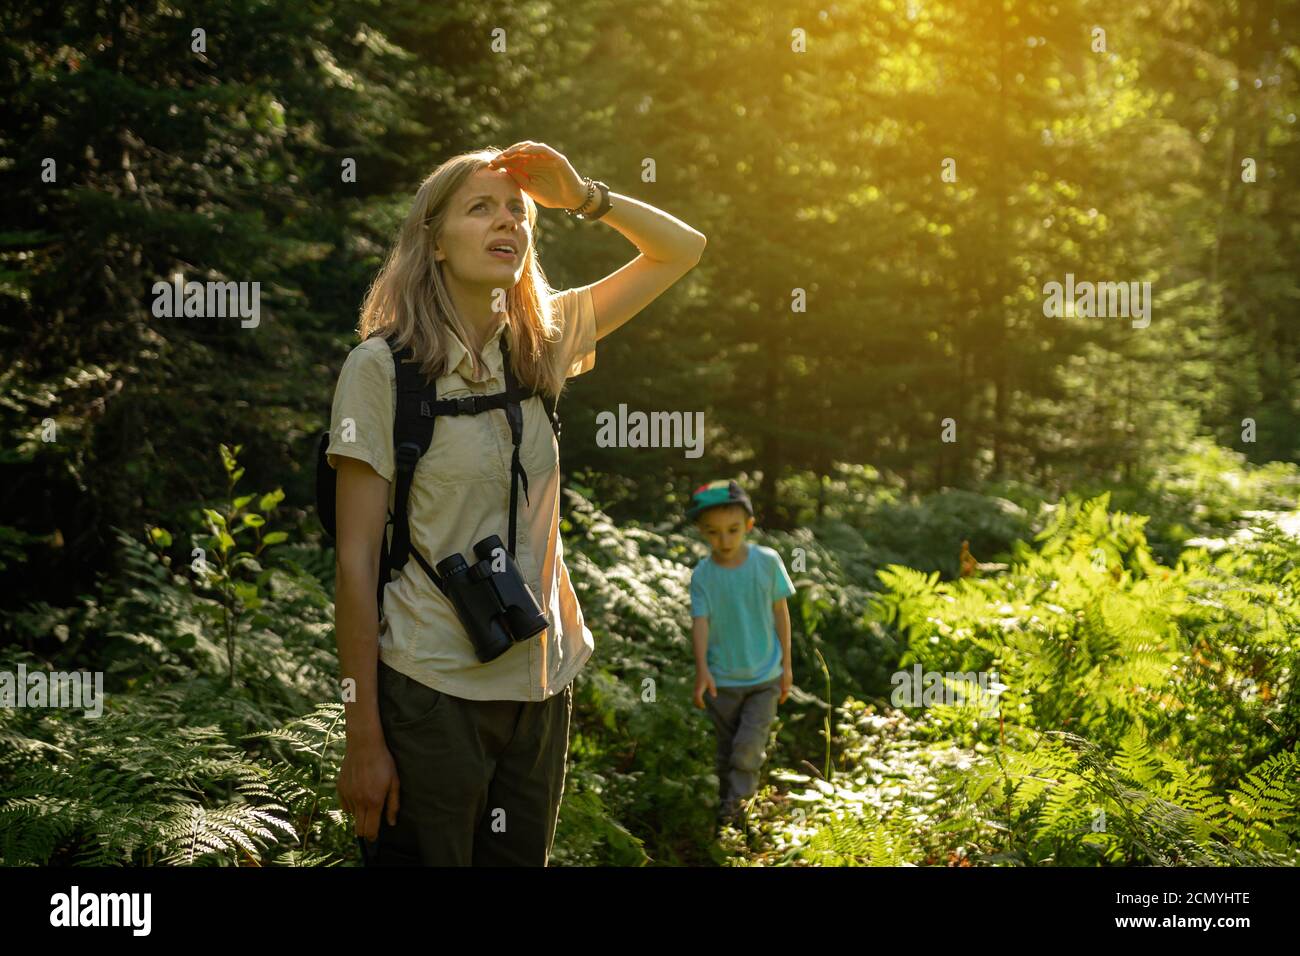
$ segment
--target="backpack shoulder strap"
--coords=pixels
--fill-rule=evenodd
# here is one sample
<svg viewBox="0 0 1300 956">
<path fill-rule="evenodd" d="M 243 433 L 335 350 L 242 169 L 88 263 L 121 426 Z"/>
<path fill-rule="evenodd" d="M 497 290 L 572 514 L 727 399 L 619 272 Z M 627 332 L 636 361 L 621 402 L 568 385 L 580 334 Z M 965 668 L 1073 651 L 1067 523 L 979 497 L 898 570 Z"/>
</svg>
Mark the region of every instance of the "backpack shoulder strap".
<svg viewBox="0 0 1300 956">
<path fill-rule="evenodd" d="M 395 484 L 392 542 L 389 551 L 389 566 L 392 571 L 402 571 L 411 552 L 408 501 L 415 468 L 418 461 L 428 450 L 432 440 L 435 417 L 421 415 L 421 402 L 436 399 L 436 380 L 426 382 L 417 364 L 409 360 L 414 356 L 409 346 L 399 350 L 393 337 L 388 337 L 396 372 L 397 391 L 394 422 Z"/>
</svg>

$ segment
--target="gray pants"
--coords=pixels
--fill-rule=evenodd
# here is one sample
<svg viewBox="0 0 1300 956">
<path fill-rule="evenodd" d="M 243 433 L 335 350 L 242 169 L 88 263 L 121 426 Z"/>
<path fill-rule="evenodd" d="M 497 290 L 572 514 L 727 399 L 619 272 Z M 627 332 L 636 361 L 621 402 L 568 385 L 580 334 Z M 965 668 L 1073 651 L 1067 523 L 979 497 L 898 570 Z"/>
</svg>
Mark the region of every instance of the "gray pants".
<svg viewBox="0 0 1300 956">
<path fill-rule="evenodd" d="M 770 682 L 744 687 L 719 687 L 716 698 L 705 691 L 703 698 L 717 733 L 716 768 L 723 807 L 728 808 L 753 795 L 757 789 L 759 772 L 767 757 L 766 749 L 771 725 L 775 719 L 780 695 L 781 677 Z"/>
<path fill-rule="evenodd" d="M 393 757 L 401 785 L 396 827 L 381 816 L 377 840 L 372 844 L 358 836 L 364 865 L 505 866 L 546 866 L 553 841 L 564 786 L 573 684 L 544 701 L 470 700 L 438 692 L 380 662 L 378 666 L 379 710 L 385 741 Z"/>
</svg>

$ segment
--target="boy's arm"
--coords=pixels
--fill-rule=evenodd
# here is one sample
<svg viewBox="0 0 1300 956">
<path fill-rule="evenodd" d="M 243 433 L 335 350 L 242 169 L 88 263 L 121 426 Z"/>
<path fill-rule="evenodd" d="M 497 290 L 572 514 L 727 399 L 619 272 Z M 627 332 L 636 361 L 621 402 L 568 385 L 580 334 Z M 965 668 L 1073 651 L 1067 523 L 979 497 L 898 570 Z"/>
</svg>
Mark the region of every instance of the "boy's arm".
<svg viewBox="0 0 1300 956">
<path fill-rule="evenodd" d="M 697 673 L 707 672 L 707 655 L 709 628 L 709 617 L 693 617 L 693 627 L 692 631 L 694 655 Z"/>
<path fill-rule="evenodd" d="M 776 629 L 782 648 L 784 667 L 788 670 L 792 669 L 791 646 L 791 622 L 786 599 L 782 598 L 773 603 L 773 610 Z"/>
<path fill-rule="evenodd" d="M 770 551 L 774 558 L 772 563 L 773 573 L 771 594 L 776 596 L 773 605 L 775 627 L 781 644 L 783 660 L 783 672 L 781 682 L 781 695 L 779 703 L 784 703 L 788 696 L 793 683 L 791 644 L 791 623 L 786 599 L 795 596 L 796 590 L 777 551 Z"/>
<path fill-rule="evenodd" d="M 703 695 L 707 689 L 716 699 L 717 693 L 716 686 L 707 665 L 707 656 L 709 625 L 709 617 L 697 616 L 692 619 L 692 633 L 694 654 L 696 665 L 696 675 L 694 701 L 697 708 L 705 708 Z"/>
<path fill-rule="evenodd" d="M 791 648 L 791 622 L 786 599 L 782 598 L 773 603 L 773 608 L 776 630 L 782 647 L 783 663 L 783 671 L 779 703 L 784 703 L 788 696 L 793 680 Z"/>
</svg>

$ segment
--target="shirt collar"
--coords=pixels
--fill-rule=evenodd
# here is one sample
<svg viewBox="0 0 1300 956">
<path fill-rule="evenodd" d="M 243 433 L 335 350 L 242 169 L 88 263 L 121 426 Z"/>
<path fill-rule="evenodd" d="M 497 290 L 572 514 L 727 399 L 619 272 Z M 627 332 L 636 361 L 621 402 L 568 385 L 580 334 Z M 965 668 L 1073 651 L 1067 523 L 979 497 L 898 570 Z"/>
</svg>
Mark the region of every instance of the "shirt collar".
<svg viewBox="0 0 1300 956">
<path fill-rule="evenodd" d="M 447 369 L 455 372 L 467 381 L 482 382 L 494 376 L 499 377 L 503 376 L 503 358 L 500 348 L 500 339 L 508 323 L 503 319 L 485 345 L 482 355 L 488 369 L 478 378 L 473 377 L 472 358 L 469 350 L 454 332 L 449 336 Z"/>
</svg>

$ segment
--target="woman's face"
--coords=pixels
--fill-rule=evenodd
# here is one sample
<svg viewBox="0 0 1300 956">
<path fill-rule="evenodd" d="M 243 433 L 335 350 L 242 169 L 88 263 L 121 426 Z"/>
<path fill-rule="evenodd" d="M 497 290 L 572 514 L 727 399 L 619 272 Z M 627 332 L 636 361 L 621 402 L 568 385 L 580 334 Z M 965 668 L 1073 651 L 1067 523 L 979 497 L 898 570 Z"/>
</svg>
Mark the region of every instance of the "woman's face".
<svg viewBox="0 0 1300 956">
<path fill-rule="evenodd" d="M 451 199 L 437 246 L 436 258 L 442 262 L 448 279 L 460 285 L 488 288 L 512 288 L 523 275 L 523 264 L 531 244 L 531 228 L 522 190 L 507 171 L 482 168 L 472 174 Z M 514 247 L 513 256 L 492 252 L 490 248 L 501 243 Z"/>
</svg>

